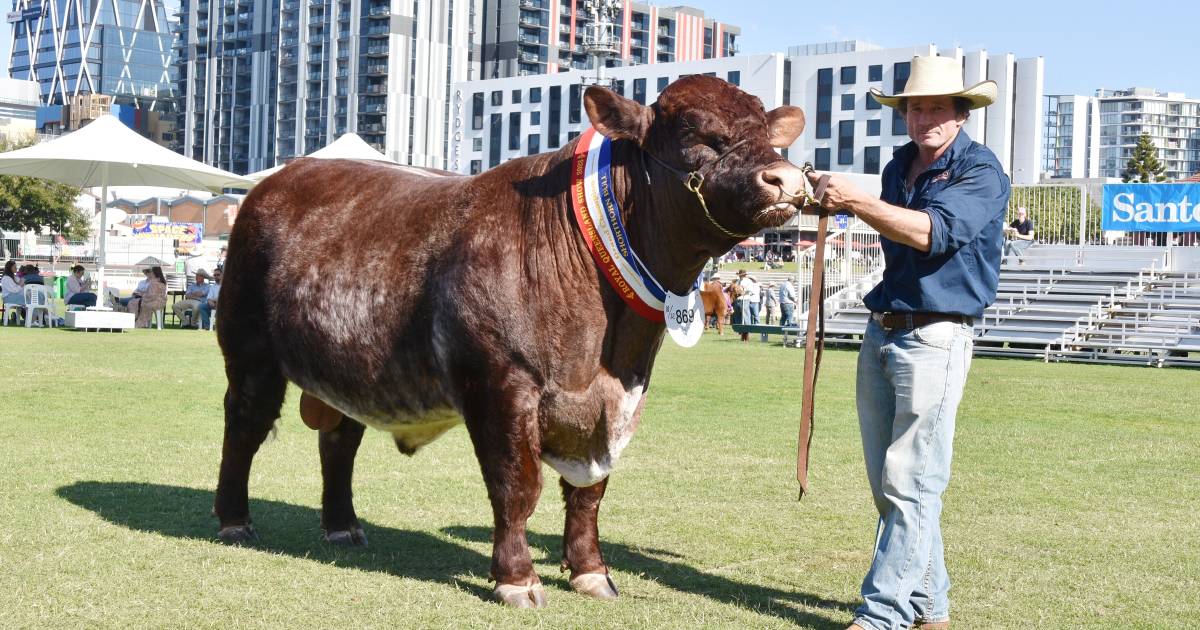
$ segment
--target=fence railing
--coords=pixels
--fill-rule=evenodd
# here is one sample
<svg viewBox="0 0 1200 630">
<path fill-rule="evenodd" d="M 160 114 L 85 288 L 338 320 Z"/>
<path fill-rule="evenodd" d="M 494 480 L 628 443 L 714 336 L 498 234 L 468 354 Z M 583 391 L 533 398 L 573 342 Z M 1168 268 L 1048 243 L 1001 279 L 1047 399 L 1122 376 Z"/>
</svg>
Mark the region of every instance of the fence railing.
<svg viewBox="0 0 1200 630">
<path fill-rule="evenodd" d="M 828 300 L 839 292 L 860 282 L 882 267 L 883 259 L 879 234 L 865 222 L 852 218 L 846 228 L 830 230 L 827 234 L 825 251 L 823 256 L 825 264 L 821 300 Z M 812 277 L 816 253 L 815 243 L 800 252 L 796 259 L 798 264 L 796 283 L 800 293 L 800 312 L 806 313 L 809 305 L 812 286 Z"/>
</svg>

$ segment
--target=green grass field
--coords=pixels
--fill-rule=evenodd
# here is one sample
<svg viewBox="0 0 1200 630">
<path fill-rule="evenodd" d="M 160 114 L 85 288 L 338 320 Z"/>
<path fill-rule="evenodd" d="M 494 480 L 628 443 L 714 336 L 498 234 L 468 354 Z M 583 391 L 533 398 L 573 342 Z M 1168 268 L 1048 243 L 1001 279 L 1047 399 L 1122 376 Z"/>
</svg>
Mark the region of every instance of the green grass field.
<svg viewBox="0 0 1200 630">
<path fill-rule="evenodd" d="M 255 547 L 231 547 L 217 544 L 210 510 L 220 451 L 224 378 L 215 340 L 210 333 L 173 330 L 103 334 L 0 328 L 0 374 L 5 390 L 0 430 L 4 484 L 0 495 L 0 627 L 543 628 L 843 628 L 850 619 L 874 537 L 874 515 L 864 477 L 853 405 L 853 352 L 827 351 L 819 394 L 810 496 L 797 503 L 793 473 L 802 350 L 711 336 L 689 351 L 664 343 L 640 429 L 613 476 L 600 518 L 603 548 L 623 597 L 603 604 L 571 593 L 557 567 L 563 513 L 553 476 L 529 525 L 535 563 L 549 591 L 549 609 L 517 612 L 489 603 L 490 508 L 464 429 L 458 428 L 411 459 L 400 455 L 384 434 L 370 431 L 360 452 L 355 481 L 357 507 L 372 545 L 365 549 L 330 549 L 318 539 L 320 483 L 315 434 L 301 424 L 291 395 L 276 435 L 261 449 L 251 480 L 252 508 L 261 540 Z M 955 464 L 943 522 L 952 581 L 952 615 L 958 628 L 1145 628 L 1186 626 L 1200 608 L 1200 520 L 1193 505 L 1200 473 L 1195 371 L 976 359 L 958 421 Z"/>
</svg>

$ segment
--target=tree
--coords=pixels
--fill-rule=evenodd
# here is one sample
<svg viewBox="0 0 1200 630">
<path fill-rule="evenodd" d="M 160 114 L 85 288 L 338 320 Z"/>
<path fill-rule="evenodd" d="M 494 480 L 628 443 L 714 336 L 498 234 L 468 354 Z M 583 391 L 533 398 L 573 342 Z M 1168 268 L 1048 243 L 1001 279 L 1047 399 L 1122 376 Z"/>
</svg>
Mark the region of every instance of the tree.
<svg viewBox="0 0 1200 630">
<path fill-rule="evenodd" d="M 43 179 L 19 176 L 0 176 L 0 229 L 17 232 L 33 231 L 40 234 L 45 229 L 62 235 L 69 240 L 82 240 L 90 234 L 90 221 L 75 205 L 75 200 L 80 191 L 76 187 Z M 0 151 L 8 151 L 32 145 L 32 140 L 15 142 L 0 138 Z"/>
<path fill-rule="evenodd" d="M 1149 183 L 1165 181 L 1165 165 L 1157 159 L 1157 151 L 1148 133 L 1142 133 L 1139 138 L 1132 157 L 1128 162 L 1122 177 L 1123 182 Z"/>
</svg>

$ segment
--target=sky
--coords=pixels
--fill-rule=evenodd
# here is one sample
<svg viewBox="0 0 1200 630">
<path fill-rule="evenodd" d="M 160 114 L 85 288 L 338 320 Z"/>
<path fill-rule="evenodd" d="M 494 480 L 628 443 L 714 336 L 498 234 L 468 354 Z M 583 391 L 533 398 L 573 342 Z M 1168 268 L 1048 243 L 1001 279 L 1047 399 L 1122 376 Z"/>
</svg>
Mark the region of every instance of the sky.
<svg viewBox="0 0 1200 630">
<path fill-rule="evenodd" d="M 684 4 L 705 10 L 707 16 L 742 28 L 740 47 L 742 54 L 784 52 L 791 45 L 860 39 L 888 48 L 930 44 L 999 53 L 1011 52 L 1019 58 L 1040 56 L 1045 59 L 1045 94 L 1093 94 L 1097 88 L 1151 87 L 1164 92 L 1183 92 L 1192 98 L 1200 98 L 1200 0 L 1142 0 L 1135 2 L 1059 0 L 1025 0 L 869 2 L 814 2 L 807 0 L 651 0 L 662 6 Z M 0 24 L 0 68 L 6 77 L 12 29 Z"/>
</svg>

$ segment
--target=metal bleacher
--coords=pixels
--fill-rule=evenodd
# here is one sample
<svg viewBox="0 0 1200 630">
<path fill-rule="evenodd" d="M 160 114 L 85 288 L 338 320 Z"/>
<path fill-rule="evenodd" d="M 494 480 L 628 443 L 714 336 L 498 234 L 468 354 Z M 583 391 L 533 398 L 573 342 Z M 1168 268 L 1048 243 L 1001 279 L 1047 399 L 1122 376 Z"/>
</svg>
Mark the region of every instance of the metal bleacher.
<svg viewBox="0 0 1200 630">
<path fill-rule="evenodd" d="M 1091 248 L 1063 245 L 1038 245 L 1028 249 L 1022 263 L 1006 264 L 1002 267 L 997 299 L 975 326 L 975 355 L 1032 357 L 1046 361 L 1070 361 L 1168 366 L 1200 366 L 1200 272 L 1166 272 L 1166 252 L 1161 248 L 1104 246 Z M 869 314 L 861 300 L 869 286 L 846 289 L 826 301 L 826 343 L 859 345 Z"/>
</svg>

